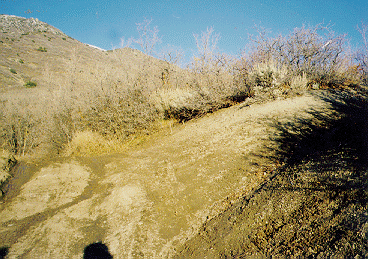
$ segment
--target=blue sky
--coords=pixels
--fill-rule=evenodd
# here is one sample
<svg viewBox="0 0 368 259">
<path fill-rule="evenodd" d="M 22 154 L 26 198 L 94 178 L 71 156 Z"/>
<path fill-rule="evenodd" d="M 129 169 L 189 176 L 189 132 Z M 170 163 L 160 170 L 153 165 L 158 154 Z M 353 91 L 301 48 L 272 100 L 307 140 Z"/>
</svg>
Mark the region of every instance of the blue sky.
<svg viewBox="0 0 368 259">
<path fill-rule="evenodd" d="M 338 34 L 347 33 L 353 47 L 359 44 L 360 36 L 355 27 L 363 21 L 368 22 L 368 5 L 367 0 L 289 0 L 247 0 L 225 1 L 175 0 L 147 1 L 140 0 L 130 1 L 77 0 L 73 1 L 65 0 L 0 0 L 0 13 L 20 16 L 28 18 L 33 17 L 50 24 L 77 40 L 106 49 L 118 48 L 122 38 L 138 37 L 136 23 L 142 22 L 145 18 L 153 20 L 152 25 L 158 27 L 162 42 L 158 49 L 162 48 L 168 44 L 182 48 L 187 56 L 191 56 L 195 48 L 195 42 L 193 34 L 199 34 L 207 28 L 212 26 L 221 36 L 218 46 L 221 51 L 231 54 L 237 54 L 249 44 L 248 35 L 256 33 L 254 29 L 255 25 L 270 29 L 274 35 L 280 33 L 286 34 L 294 28 L 309 25 L 313 26 L 320 23 L 331 24 L 334 31 Z"/>
</svg>

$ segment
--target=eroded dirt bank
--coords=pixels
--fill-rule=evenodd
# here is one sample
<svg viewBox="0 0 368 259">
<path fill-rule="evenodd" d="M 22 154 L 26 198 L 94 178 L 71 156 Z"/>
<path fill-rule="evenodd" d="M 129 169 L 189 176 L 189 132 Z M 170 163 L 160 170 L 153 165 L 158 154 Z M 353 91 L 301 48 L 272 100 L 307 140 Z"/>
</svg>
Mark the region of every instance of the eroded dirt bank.
<svg viewBox="0 0 368 259">
<path fill-rule="evenodd" d="M 65 158 L 28 168 L 22 173 L 31 175 L 18 191 L 11 191 L 1 204 L 0 219 L 0 246 L 9 247 L 8 258 L 81 258 L 84 247 L 93 242 L 101 241 L 106 244 L 114 258 L 169 258 L 179 251 L 179 256 L 194 256 L 198 254 L 212 258 L 211 251 L 217 251 L 214 256 L 229 255 L 247 255 L 245 245 L 236 250 L 225 245 L 251 242 L 243 235 L 246 231 L 264 233 L 265 238 L 254 242 L 260 246 L 269 247 L 268 233 L 280 226 L 293 227 L 286 219 L 279 221 L 273 212 L 275 204 L 284 204 L 285 218 L 296 213 L 286 210 L 303 199 L 286 193 L 294 193 L 286 188 L 268 186 L 255 197 L 253 213 L 254 223 L 242 223 L 241 228 L 228 227 L 229 221 L 220 218 L 230 212 L 229 217 L 244 218 L 246 209 L 231 212 L 247 195 L 253 193 L 280 165 L 275 158 L 279 157 L 281 141 L 271 136 L 280 136 L 281 129 L 274 125 L 299 125 L 300 121 L 317 120 L 314 114 L 331 115 L 332 104 L 318 95 L 307 95 L 301 97 L 248 106 L 244 103 L 215 113 L 177 127 L 170 131 L 156 135 L 145 143 L 118 155 L 86 158 Z M 225 220 L 223 238 L 230 231 L 240 231 L 239 237 L 245 240 L 230 241 L 216 249 L 216 244 L 220 244 L 217 231 L 208 232 L 215 236 L 203 242 L 196 243 L 197 234 L 203 224 L 216 224 Z M 283 183 L 282 174 L 278 174 L 272 184 Z M 264 232 L 262 223 L 267 218 L 270 231 Z M 264 255 L 268 254 L 254 248 L 250 253 Z M 194 247 L 201 243 L 208 247 L 201 250 Z M 279 200 L 270 201 L 271 194 L 275 195 Z M 286 194 L 275 192 L 282 189 Z"/>
</svg>

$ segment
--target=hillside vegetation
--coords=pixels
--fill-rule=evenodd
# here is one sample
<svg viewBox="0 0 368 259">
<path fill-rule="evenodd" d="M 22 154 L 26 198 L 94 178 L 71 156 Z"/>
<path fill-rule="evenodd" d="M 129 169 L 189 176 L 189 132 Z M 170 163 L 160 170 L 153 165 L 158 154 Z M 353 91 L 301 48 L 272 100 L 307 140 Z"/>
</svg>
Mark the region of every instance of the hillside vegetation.
<svg viewBox="0 0 368 259">
<path fill-rule="evenodd" d="M 143 51 L 127 48 L 105 51 L 74 40 L 55 28 L 38 20 L 0 15 L 0 135 L 1 161 L 0 182 L 4 195 L 0 203 L 0 253 L 12 258 L 41 258 L 47 256 L 54 258 L 81 258 L 88 244 L 104 244 L 115 258 L 270 258 L 274 256 L 282 258 L 364 258 L 368 256 L 367 103 L 368 44 L 365 36 L 368 28 L 364 23 L 358 28 L 362 36 L 362 47 L 355 51 L 349 50 L 346 37 L 334 34 L 328 27 L 321 26 L 296 28 L 287 35 L 270 38 L 262 31 L 250 39 L 254 46 L 240 57 L 231 57 L 215 48 L 219 37 L 211 27 L 195 38 L 198 51 L 187 68 L 179 64 L 179 52 L 168 50 L 162 56 L 153 50 L 159 40 L 157 28 L 150 29 L 151 20 L 138 24 L 138 32 L 147 31 L 151 38 L 132 39 Z M 9 173 L 17 159 L 24 160 Z"/>
<path fill-rule="evenodd" d="M 252 41 L 254 46 L 248 53 L 238 57 L 231 57 L 217 50 L 216 45 L 219 36 L 211 28 L 199 35 L 195 35 L 198 50 L 188 68 L 182 68 L 170 61 L 177 61 L 177 52 L 169 51 L 163 56 L 165 61 L 146 54 L 148 47 L 153 48 L 157 35 L 149 39 L 137 41 L 146 53 L 130 48 L 125 48 L 106 51 L 78 42 L 52 26 L 32 18 L 28 19 L 1 14 L 0 19 L 0 99 L 0 147 L 17 156 L 38 156 L 62 154 L 75 155 L 109 153 L 121 150 L 122 143 L 145 136 L 176 122 L 183 122 L 245 100 L 250 96 L 254 102 L 303 94 L 305 91 L 332 88 L 358 87 L 365 83 L 367 72 L 367 46 L 358 53 L 347 52 L 345 35 L 333 35 L 329 28 L 320 26 L 297 28 L 288 35 L 269 39 L 262 31 Z M 150 20 L 144 24 L 139 24 L 138 30 L 149 28 Z M 364 40 L 367 28 L 364 23 L 360 29 Z"/>
</svg>

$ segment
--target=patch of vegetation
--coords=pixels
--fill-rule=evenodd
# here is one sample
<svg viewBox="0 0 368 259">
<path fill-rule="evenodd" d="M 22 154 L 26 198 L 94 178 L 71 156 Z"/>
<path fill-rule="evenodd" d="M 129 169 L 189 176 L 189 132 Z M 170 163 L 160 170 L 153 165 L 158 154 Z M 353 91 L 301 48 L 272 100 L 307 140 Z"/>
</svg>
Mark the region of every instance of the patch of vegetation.
<svg viewBox="0 0 368 259">
<path fill-rule="evenodd" d="M 32 81 L 27 81 L 25 85 L 25 87 L 29 88 L 33 88 L 37 86 L 37 83 Z"/>
<path fill-rule="evenodd" d="M 42 52 L 47 52 L 47 49 L 44 47 L 40 47 L 36 50 Z"/>
<path fill-rule="evenodd" d="M 149 27 L 150 20 L 138 26 L 140 38 L 131 40 L 137 43 L 147 55 L 137 50 L 131 50 L 135 56 L 144 58 L 144 65 L 139 68 L 139 72 L 131 78 L 123 79 L 101 73 L 96 70 L 86 70 L 78 65 L 77 59 L 69 58 L 70 63 L 77 68 L 69 72 L 70 82 L 66 82 L 64 96 L 55 102 L 55 108 L 40 116 L 44 107 L 36 111 L 34 103 L 26 98 L 17 105 L 27 110 L 26 114 L 19 110 L 9 106 L 5 113 L 13 110 L 15 114 L 6 114 L 0 128 L 6 128 L 8 133 L 0 136 L 1 145 L 26 153 L 31 152 L 44 145 L 55 153 L 59 153 L 71 142 L 78 132 L 92 132 L 108 140 L 125 141 L 137 135 L 152 133 L 161 120 L 168 119 L 183 122 L 240 102 L 253 96 L 255 100 L 265 101 L 276 98 L 284 98 L 303 93 L 312 89 L 356 87 L 364 83 L 367 75 L 365 71 L 367 62 L 365 49 L 361 51 L 359 65 L 345 51 L 344 36 L 335 36 L 328 28 L 317 27 L 296 29 L 286 36 L 268 39 L 263 33 L 253 39 L 254 46 L 248 53 L 238 57 L 233 57 L 220 52 L 217 47 L 219 36 L 211 27 L 195 37 L 197 50 L 190 64 L 184 69 L 177 68 L 182 54 L 179 49 L 167 49 L 160 54 L 161 61 L 152 59 L 148 54 L 154 55 L 155 44 L 159 42 L 158 31 Z M 92 84 L 87 88 L 82 87 L 86 82 L 82 74 L 77 72 L 82 70 L 97 79 L 98 83 Z M 25 148 L 20 144 L 24 140 L 11 144 L 11 137 L 13 133 L 19 134 L 18 139 L 31 138 L 28 134 L 32 134 L 32 145 L 28 145 L 30 140 L 25 141 Z M 9 122 L 18 115 L 18 121 L 24 121 L 24 126 Z M 115 51 L 106 51 L 104 55 L 115 56 Z M 28 82 L 25 87 L 35 87 L 36 83 Z M 45 47 L 38 47 L 38 51 L 47 52 Z M 22 133 L 25 127 L 31 133 Z M 48 123 L 36 123 L 42 119 Z M 23 107 L 23 103 L 27 103 L 29 108 Z M 40 131 L 48 132 L 41 136 Z M 158 68 L 152 73 L 153 66 Z"/>
<path fill-rule="evenodd" d="M 10 70 L 11 73 L 16 74 L 17 74 L 16 70 L 12 68 Z"/>
<path fill-rule="evenodd" d="M 25 62 L 21 59 L 20 58 L 19 63 L 23 64 Z"/>
</svg>

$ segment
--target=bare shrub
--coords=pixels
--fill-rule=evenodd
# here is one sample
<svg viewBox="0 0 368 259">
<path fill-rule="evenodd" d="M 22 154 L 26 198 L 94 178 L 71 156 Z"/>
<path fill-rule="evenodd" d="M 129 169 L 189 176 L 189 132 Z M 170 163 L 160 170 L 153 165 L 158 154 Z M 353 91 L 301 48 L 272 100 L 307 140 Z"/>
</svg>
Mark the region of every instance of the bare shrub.
<svg viewBox="0 0 368 259">
<path fill-rule="evenodd" d="M 219 63 L 215 61 L 215 56 L 218 49 L 217 44 L 220 38 L 220 34 L 214 32 L 213 26 L 206 29 L 206 31 L 200 34 L 202 35 L 194 34 L 195 39 L 197 48 L 197 54 L 193 58 L 193 70 L 198 73 L 207 73 L 217 71 Z"/>
<path fill-rule="evenodd" d="M 2 106 L 2 112 L 1 129 L 2 131 L 1 136 L 2 148 L 11 152 L 17 155 L 23 155 L 34 149 L 40 145 L 40 140 L 43 131 L 40 126 L 42 122 L 42 114 L 37 115 L 31 110 L 35 107 L 25 99 L 20 99 L 16 100 L 5 100 Z"/>
<path fill-rule="evenodd" d="M 167 62 L 168 64 L 181 65 L 182 59 L 184 56 L 184 52 L 180 47 L 176 47 L 171 45 L 167 45 L 161 52 L 159 55 L 160 59 L 161 59 Z"/>
<path fill-rule="evenodd" d="M 194 34 L 197 48 L 197 52 L 193 57 L 189 70 L 189 77 L 183 78 L 182 86 L 162 91 L 158 94 L 160 101 L 163 105 L 165 116 L 167 118 L 175 118 L 182 122 L 198 116 L 229 106 L 235 102 L 243 100 L 250 95 L 249 88 L 240 77 L 240 70 L 238 66 L 238 59 L 219 52 L 217 46 L 220 35 L 211 27 L 199 35 Z"/>
<path fill-rule="evenodd" d="M 141 48 L 145 54 L 152 55 L 154 51 L 157 44 L 161 42 L 161 38 L 158 35 L 159 30 L 158 30 L 157 26 L 156 26 L 152 28 L 150 26 L 152 22 L 152 20 L 144 19 L 144 21 L 136 24 L 137 26 L 137 30 L 139 34 L 139 38 L 135 39 L 133 39 L 133 42 L 138 44 Z M 129 44 L 129 39 L 128 42 Z"/>
<path fill-rule="evenodd" d="M 309 81 L 305 74 L 301 75 L 295 76 L 291 78 L 290 86 L 291 90 L 295 93 L 300 94 L 304 93 L 308 88 L 308 85 Z"/>
<path fill-rule="evenodd" d="M 67 145 L 69 149 L 68 154 L 94 153 L 93 149 L 105 152 L 109 147 L 113 152 L 116 145 L 111 145 L 115 140 L 124 141 L 136 134 L 145 134 L 151 132 L 154 128 L 154 121 L 159 117 L 156 107 L 152 104 L 148 93 L 142 88 L 138 86 L 122 87 L 115 87 L 111 86 L 106 88 L 95 88 L 77 90 L 72 87 L 66 87 L 59 92 L 55 92 L 38 99 L 41 91 L 24 96 L 18 99 L 10 99 L 4 100 L 0 108 L 0 114 L 2 118 L 0 122 L 1 135 L 0 142 L 0 147 L 19 156 L 38 154 L 61 154 Z M 105 142 L 100 139 L 103 146 L 89 149 L 90 136 L 100 136 L 105 139 Z M 82 139 L 81 135 L 85 137 L 88 148 L 75 143 Z M 82 134 L 79 132 L 90 132 L 90 134 Z M 108 145 L 106 141 L 113 141 Z"/>
<path fill-rule="evenodd" d="M 280 87 L 285 84 L 290 80 L 287 67 L 279 64 L 273 60 L 269 60 L 266 62 L 256 63 L 250 70 L 247 76 L 247 81 L 248 85 L 252 85 L 254 91 L 256 95 L 263 95 L 267 93 L 273 95 L 273 96 L 282 94 L 278 92 Z M 269 91 L 272 90 L 272 92 Z"/>
<path fill-rule="evenodd" d="M 93 92 L 90 92 L 87 99 L 88 101 L 81 111 L 81 120 L 79 128 L 82 130 L 88 129 L 101 134 L 101 135 L 122 140 L 136 133 L 146 133 L 150 131 L 153 122 L 158 116 L 155 106 L 150 101 L 143 87 L 137 85 L 132 87 L 122 88 L 115 87 L 110 86 L 109 88 L 94 89 Z"/>
<path fill-rule="evenodd" d="M 367 83 L 368 81 L 368 33 L 368 25 L 363 22 L 362 22 L 360 28 L 358 25 L 357 28 L 358 30 L 361 35 L 362 39 L 362 46 L 358 51 L 356 57 L 357 62 L 358 60 L 359 65 L 358 70 L 359 68 L 359 72 L 363 73 L 363 75 L 365 79 L 365 83 Z"/>
<path fill-rule="evenodd" d="M 312 81 L 330 82 L 335 78 L 336 72 L 341 64 L 341 60 L 344 49 L 345 39 L 345 35 L 341 35 L 335 36 L 333 31 L 329 27 L 318 25 L 314 27 L 309 27 L 295 28 L 289 35 L 285 36 L 281 35 L 275 38 L 267 38 L 265 33 L 261 31 L 257 38 L 253 38 L 255 45 L 250 57 L 254 67 L 260 63 L 268 63 L 277 60 L 277 68 L 279 69 L 285 66 L 288 70 L 289 80 L 294 76 L 305 76 Z"/>
<path fill-rule="evenodd" d="M 180 108 L 185 106 L 190 100 L 194 99 L 194 95 L 196 94 L 192 89 L 188 88 L 161 88 L 163 89 L 158 89 L 155 94 L 154 101 L 159 111 L 164 114 L 165 118 L 169 118 L 170 116 L 169 114 L 171 110 L 176 109 L 180 109 Z"/>
</svg>

